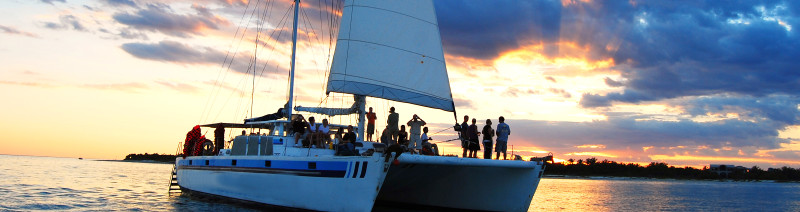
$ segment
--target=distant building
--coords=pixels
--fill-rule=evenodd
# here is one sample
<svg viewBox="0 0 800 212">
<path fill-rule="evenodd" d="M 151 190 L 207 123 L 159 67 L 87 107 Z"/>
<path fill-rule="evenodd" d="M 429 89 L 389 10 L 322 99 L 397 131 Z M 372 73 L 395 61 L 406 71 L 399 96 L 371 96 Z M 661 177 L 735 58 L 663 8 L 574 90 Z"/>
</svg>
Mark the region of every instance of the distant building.
<svg viewBox="0 0 800 212">
<path fill-rule="evenodd" d="M 730 165 L 718 164 L 710 164 L 709 169 L 711 171 L 718 174 L 718 175 L 728 177 L 731 173 L 740 172 L 747 172 L 749 169 L 745 167 L 741 166 Z"/>
</svg>

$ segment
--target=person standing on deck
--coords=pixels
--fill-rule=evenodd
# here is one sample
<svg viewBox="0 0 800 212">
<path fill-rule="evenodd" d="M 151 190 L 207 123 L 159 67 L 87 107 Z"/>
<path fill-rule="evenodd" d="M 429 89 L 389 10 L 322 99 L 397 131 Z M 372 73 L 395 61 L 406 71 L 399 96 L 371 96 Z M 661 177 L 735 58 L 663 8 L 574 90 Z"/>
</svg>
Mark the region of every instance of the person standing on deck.
<svg viewBox="0 0 800 212">
<path fill-rule="evenodd" d="M 387 118 L 387 130 L 388 128 L 390 134 L 393 141 L 397 142 L 398 133 L 399 127 L 398 128 L 399 118 L 399 114 L 395 112 L 395 108 L 391 106 L 390 111 L 390 113 Z"/>
<path fill-rule="evenodd" d="M 214 149 L 212 154 L 214 155 L 218 155 L 220 148 L 221 150 L 224 146 L 225 139 L 224 133 L 225 135 L 225 128 L 221 125 L 223 124 L 218 124 L 220 125 L 217 125 L 214 131 Z"/>
<path fill-rule="evenodd" d="M 486 119 L 486 124 L 484 127 L 482 131 L 483 136 L 484 154 L 484 159 L 491 159 L 492 149 L 493 138 L 495 134 L 495 131 L 491 126 L 492 123 L 490 119 Z"/>
<path fill-rule="evenodd" d="M 367 127 L 367 131 L 366 132 L 368 141 L 373 141 L 372 138 L 375 131 L 375 125 L 376 115 L 373 111 L 373 107 L 369 107 L 369 111 L 366 115 L 366 117 L 368 121 Z"/>
<path fill-rule="evenodd" d="M 425 125 L 427 123 L 418 116 L 419 115 L 413 114 L 412 119 L 407 122 L 407 124 L 410 129 L 409 128 L 410 139 L 409 148 L 420 150 L 422 148 L 421 133 L 421 127 Z"/>
<path fill-rule="evenodd" d="M 477 158 L 477 151 L 480 150 L 479 138 L 479 134 L 475 118 L 473 118 L 472 121 L 472 125 L 470 125 L 467 133 L 469 137 L 469 157 L 473 158 Z"/>
<path fill-rule="evenodd" d="M 464 121 L 462 123 L 460 127 L 461 129 L 460 133 L 461 143 L 462 141 L 461 146 L 463 150 L 462 157 L 467 157 L 467 154 L 469 145 L 468 136 L 467 132 L 469 127 L 468 123 L 469 116 L 465 115 L 464 117 Z"/>
<path fill-rule="evenodd" d="M 497 126 L 497 140 L 495 148 L 496 155 L 496 159 L 499 159 L 499 156 L 501 152 L 503 153 L 503 157 L 505 161 L 506 159 L 506 154 L 508 137 L 510 134 L 510 126 L 503 122 L 505 120 L 503 116 L 499 116 L 499 122 L 500 122 Z"/>
</svg>

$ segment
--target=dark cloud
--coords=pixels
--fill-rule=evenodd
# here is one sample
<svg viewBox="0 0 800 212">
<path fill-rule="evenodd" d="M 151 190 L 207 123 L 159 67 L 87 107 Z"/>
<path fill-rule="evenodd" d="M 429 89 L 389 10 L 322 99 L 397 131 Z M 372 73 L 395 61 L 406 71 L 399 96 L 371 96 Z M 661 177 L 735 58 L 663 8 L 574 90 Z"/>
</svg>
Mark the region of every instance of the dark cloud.
<svg viewBox="0 0 800 212">
<path fill-rule="evenodd" d="M 711 113 L 723 114 L 732 112 L 738 114 L 742 119 L 759 121 L 765 119 L 774 122 L 776 128 L 782 128 L 786 126 L 800 124 L 800 109 L 797 108 L 800 101 L 797 96 L 775 95 L 762 98 L 736 97 L 703 97 L 690 100 L 684 103 L 688 113 L 694 116 L 705 115 Z"/>
<path fill-rule="evenodd" d="M 45 22 L 44 25 L 46 28 L 58 30 L 69 29 L 80 31 L 87 31 L 87 29 L 81 22 L 78 18 L 72 15 L 63 15 L 59 16 L 59 21 L 58 23 L 52 22 Z"/>
<path fill-rule="evenodd" d="M 758 2 L 754 1 L 732 2 L 640 2 L 635 6 L 628 4 L 623 11 L 632 19 L 616 24 L 626 24 L 629 28 L 618 35 L 622 40 L 614 51 L 597 53 L 613 58 L 622 72 L 624 80 L 620 82 L 606 79 L 608 86 L 625 86 L 624 91 L 602 95 L 585 94 L 581 104 L 585 107 L 608 106 L 616 102 L 635 103 L 689 96 L 700 96 L 724 93 L 735 95 L 757 97 L 775 94 L 795 94 L 800 92 L 800 72 L 795 71 L 800 63 L 800 41 L 787 27 L 800 23 L 794 12 L 788 10 L 794 3 L 790 1 Z M 600 40 L 581 40 L 602 51 L 607 43 Z M 602 23 L 612 24 L 611 19 Z M 590 5 L 579 5 L 578 7 L 590 7 Z"/>
<path fill-rule="evenodd" d="M 143 59 L 182 64 L 202 64 L 206 65 L 225 64 L 225 67 L 243 73 L 250 73 L 251 65 L 252 55 L 240 54 L 236 55 L 232 54 L 228 54 L 209 47 L 195 47 L 173 41 L 163 41 L 154 44 L 140 43 L 126 43 L 121 46 L 122 49 L 135 57 Z M 273 64 L 268 66 L 264 65 L 266 61 L 259 61 L 258 73 L 286 74 L 288 71 L 281 67 L 277 67 Z"/>
<path fill-rule="evenodd" d="M 523 145 L 532 145 L 565 152 L 574 151 L 573 147 L 588 144 L 605 144 L 608 150 L 641 149 L 645 147 L 707 146 L 713 148 L 731 147 L 731 148 L 754 147 L 765 149 L 775 149 L 780 147 L 779 143 L 788 143 L 790 140 L 778 138 L 778 130 L 771 125 L 737 120 L 725 120 L 710 122 L 697 122 L 689 120 L 669 121 L 647 120 L 637 120 L 638 117 L 615 117 L 605 121 L 581 122 L 564 122 L 517 120 L 507 120 L 512 129 L 512 140 Z"/>
<path fill-rule="evenodd" d="M 126 6 L 137 7 L 137 5 L 135 1 L 131 0 L 106 0 L 104 1 L 110 5 L 117 6 Z"/>
<path fill-rule="evenodd" d="M 551 0 L 539 1 L 517 1 L 504 0 L 500 1 L 434 1 L 443 43 L 448 54 L 484 59 L 496 58 L 502 52 L 515 49 L 529 42 L 550 42 L 557 41 L 560 35 L 561 5 L 560 1 Z"/>
<path fill-rule="evenodd" d="M 39 38 L 39 36 L 35 34 L 28 32 L 18 30 L 15 28 L 7 26 L 0 25 L 0 32 L 9 34 L 13 34 L 26 36 L 35 38 Z"/>
<path fill-rule="evenodd" d="M 164 4 L 148 4 L 146 8 L 141 9 L 132 14 L 128 13 L 118 13 L 113 15 L 113 19 L 122 24 L 127 25 L 135 29 L 148 31 L 159 32 L 169 35 L 181 37 L 188 37 L 193 34 L 197 35 L 201 34 L 203 29 L 218 29 L 220 25 L 225 25 L 229 24 L 227 20 L 213 15 L 207 8 L 197 5 L 191 6 L 198 13 L 195 15 L 187 15 L 175 14 L 169 6 Z"/>
<path fill-rule="evenodd" d="M 624 85 L 622 82 L 616 81 L 608 77 L 607 76 L 604 80 L 606 84 L 607 85 L 611 87 L 620 87 Z"/>
</svg>

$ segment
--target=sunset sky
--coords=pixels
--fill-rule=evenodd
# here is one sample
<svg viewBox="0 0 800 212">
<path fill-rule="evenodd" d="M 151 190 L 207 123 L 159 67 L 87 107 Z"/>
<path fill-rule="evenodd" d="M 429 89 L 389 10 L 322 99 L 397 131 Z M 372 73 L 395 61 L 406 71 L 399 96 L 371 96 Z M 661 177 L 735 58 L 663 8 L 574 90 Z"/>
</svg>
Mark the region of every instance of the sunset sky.
<svg viewBox="0 0 800 212">
<path fill-rule="evenodd" d="M 769 167 L 800 167 L 800 43 L 796 27 L 800 26 L 800 5 L 794 1 L 597 1 L 583 0 L 539 1 L 512 1 L 434 0 L 459 123 L 465 114 L 478 119 L 479 128 L 489 119 L 505 116 L 512 130 L 509 143 L 517 154 L 542 157 L 551 151 L 559 160 L 593 158 L 646 164 L 653 161 L 696 167 L 718 164 Z M 291 35 L 290 0 L 7 0 L 0 2 L 0 108 L 0 154 L 119 159 L 130 153 L 174 153 L 187 132 L 196 124 L 236 121 L 277 111 L 288 99 L 288 76 Z M 335 41 L 340 0 L 304 0 L 301 11 L 296 92 L 296 105 L 311 106 L 348 107 L 353 99 L 346 94 L 324 94 L 324 86 Z M 382 129 L 389 106 L 397 107 L 403 123 L 416 113 L 428 122 L 433 138 L 440 141 L 456 138 L 448 128 L 455 123 L 452 113 L 402 103 L 370 98 L 367 104 L 378 111 L 378 129 Z M 460 154 L 460 149 L 452 142 L 439 143 L 447 154 Z M 330 117 L 333 123 L 355 124 L 356 116 Z M 250 65 L 256 55 L 256 80 Z"/>
</svg>

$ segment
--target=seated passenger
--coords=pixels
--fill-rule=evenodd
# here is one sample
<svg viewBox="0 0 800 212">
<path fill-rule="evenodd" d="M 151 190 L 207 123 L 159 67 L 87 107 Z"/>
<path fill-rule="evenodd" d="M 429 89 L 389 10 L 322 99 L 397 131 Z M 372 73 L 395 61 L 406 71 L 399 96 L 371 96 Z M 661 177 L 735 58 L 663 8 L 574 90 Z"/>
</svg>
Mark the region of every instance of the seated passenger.
<svg viewBox="0 0 800 212">
<path fill-rule="evenodd" d="M 428 138 L 427 132 L 428 134 L 428 128 L 426 127 L 423 128 L 423 133 L 421 137 L 422 143 L 422 148 L 420 152 L 420 154 L 427 155 L 435 155 L 432 145 L 429 141 L 433 139 L 429 137 Z"/>
<path fill-rule="evenodd" d="M 291 125 L 293 134 L 295 139 L 295 145 L 297 145 L 302 135 L 303 136 L 306 132 L 306 126 L 308 126 L 303 117 L 298 115 L 299 116 L 296 116 Z"/>
<path fill-rule="evenodd" d="M 330 143 L 331 139 L 330 134 L 329 135 L 330 131 L 327 118 L 322 120 L 322 125 L 318 126 L 317 135 L 319 139 L 316 141 L 318 142 L 317 147 L 320 148 L 326 148 L 328 143 Z"/>
<path fill-rule="evenodd" d="M 343 137 L 341 143 L 337 145 L 337 155 L 346 156 L 354 156 L 359 155 L 358 151 L 355 148 L 356 135 L 353 131 L 353 128 L 351 124 L 349 127 L 348 125 L 348 131 Z"/>
<path fill-rule="evenodd" d="M 316 144 L 317 138 L 316 140 L 316 136 L 318 131 L 318 125 L 315 124 L 315 120 L 313 116 L 308 118 L 308 123 L 306 126 L 306 130 L 303 136 L 304 137 L 303 144 L 302 142 L 303 147 L 311 147 Z"/>
</svg>

